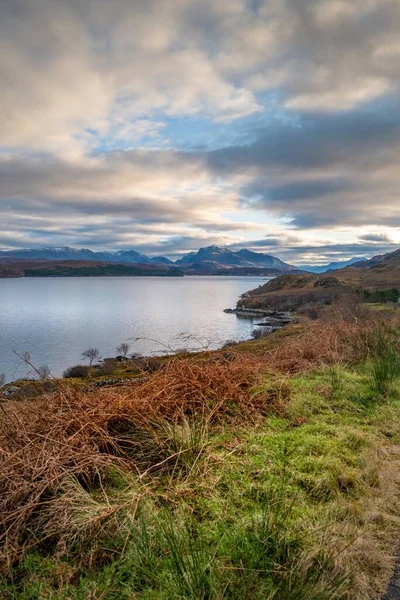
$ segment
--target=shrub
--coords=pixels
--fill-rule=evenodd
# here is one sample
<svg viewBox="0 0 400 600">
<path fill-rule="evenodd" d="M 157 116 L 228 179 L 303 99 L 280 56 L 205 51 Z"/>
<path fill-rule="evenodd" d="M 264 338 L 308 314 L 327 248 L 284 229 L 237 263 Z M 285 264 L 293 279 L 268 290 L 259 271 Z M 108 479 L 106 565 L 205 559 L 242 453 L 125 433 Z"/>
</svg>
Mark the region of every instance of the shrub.
<svg viewBox="0 0 400 600">
<path fill-rule="evenodd" d="M 96 376 L 107 376 L 112 375 L 116 367 L 118 361 L 114 359 L 110 359 L 112 360 L 106 360 L 100 365 L 95 366 L 96 372 Z"/>
<path fill-rule="evenodd" d="M 65 378 L 85 378 L 87 377 L 89 373 L 90 367 L 89 367 L 85 365 L 76 365 L 71 367 L 70 367 L 64 371 L 63 376 Z"/>
</svg>

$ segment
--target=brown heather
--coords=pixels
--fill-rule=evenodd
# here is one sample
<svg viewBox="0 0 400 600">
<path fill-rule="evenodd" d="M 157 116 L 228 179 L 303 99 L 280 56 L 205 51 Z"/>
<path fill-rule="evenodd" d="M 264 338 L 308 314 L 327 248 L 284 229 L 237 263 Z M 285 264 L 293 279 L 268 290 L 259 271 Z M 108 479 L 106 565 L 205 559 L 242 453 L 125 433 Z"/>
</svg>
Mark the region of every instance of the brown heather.
<svg viewBox="0 0 400 600">
<path fill-rule="evenodd" d="M 188 359 L 177 359 L 170 362 L 143 383 L 120 388 L 81 392 L 63 383 L 58 391 L 33 404 L 19 405 L 6 412 L 0 420 L 0 494 L 2 563 L 7 567 L 31 545 L 39 540 L 43 511 L 48 514 L 65 482 L 77 479 L 88 489 L 95 487 L 103 474 L 112 464 L 139 473 L 156 467 L 159 462 L 165 466 L 169 459 L 158 447 L 149 452 L 149 438 L 161 419 L 174 423 L 195 414 L 205 416 L 207 420 L 216 421 L 223 416 L 228 419 L 250 417 L 267 408 L 269 400 L 267 394 L 255 393 L 251 390 L 257 383 L 262 364 L 260 360 L 231 354 L 227 359 L 217 355 L 195 361 Z"/>
</svg>

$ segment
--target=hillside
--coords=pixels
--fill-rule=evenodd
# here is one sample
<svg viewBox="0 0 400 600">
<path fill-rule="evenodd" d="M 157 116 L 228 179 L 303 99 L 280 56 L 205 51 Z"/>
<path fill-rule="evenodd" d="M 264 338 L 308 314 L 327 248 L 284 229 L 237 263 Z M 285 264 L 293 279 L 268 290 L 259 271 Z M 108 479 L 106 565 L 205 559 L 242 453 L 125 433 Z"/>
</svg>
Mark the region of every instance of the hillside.
<svg viewBox="0 0 400 600">
<path fill-rule="evenodd" d="M 396 250 L 396 251 L 382 255 L 378 255 L 372 258 L 372 259 L 360 261 L 352 265 L 357 268 L 371 268 L 380 265 L 384 268 L 389 267 L 398 267 L 400 263 L 400 249 Z"/>
<path fill-rule="evenodd" d="M 0 259 L 0 278 L 25 277 L 87 277 L 110 276 L 161 276 L 178 277 L 183 276 L 183 272 L 175 267 L 171 268 L 165 265 L 157 264 L 136 264 L 97 262 L 78 260 L 73 261 L 69 260 L 60 261 L 44 260 L 32 261 L 34 260 L 23 260 L 15 261 L 11 259 Z"/>
<path fill-rule="evenodd" d="M 238 306 L 278 308 L 288 310 L 295 310 L 303 306 L 313 306 L 331 303 L 337 299 L 356 294 L 362 299 L 371 300 L 385 298 L 383 292 L 388 291 L 387 295 L 390 299 L 390 290 L 400 290 L 400 249 L 382 257 L 378 257 L 341 269 L 322 274 L 294 274 L 282 275 L 258 288 L 247 293 L 245 297 L 239 301 Z"/>
</svg>

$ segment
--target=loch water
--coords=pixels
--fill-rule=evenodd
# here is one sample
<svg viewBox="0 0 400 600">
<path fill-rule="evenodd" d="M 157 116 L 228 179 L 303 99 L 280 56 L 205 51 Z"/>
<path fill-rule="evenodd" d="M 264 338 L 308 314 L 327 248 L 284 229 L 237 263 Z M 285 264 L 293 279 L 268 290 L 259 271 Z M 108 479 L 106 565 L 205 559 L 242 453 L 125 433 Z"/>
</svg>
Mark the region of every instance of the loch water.
<svg viewBox="0 0 400 600">
<path fill-rule="evenodd" d="M 185 347 L 192 349 L 208 346 L 211 350 L 220 347 L 228 340 L 241 340 L 250 338 L 255 322 L 222 312 L 227 308 L 234 308 L 240 295 L 265 283 L 270 278 L 244 277 L 191 276 L 182 278 L 151 277 L 39 278 L 0 279 L 0 373 L 5 373 L 7 382 L 27 375 L 30 369 L 20 361 L 13 351 L 23 354 L 28 351 L 35 366 L 47 365 L 54 376 L 58 376 L 69 366 L 82 363 L 81 353 L 89 347 L 99 348 L 102 358 L 115 356 L 117 347 L 122 341 L 131 344 L 130 352 L 138 352 L 145 356 L 165 353 L 168 348 L 175 349 Z"/>
</svg>

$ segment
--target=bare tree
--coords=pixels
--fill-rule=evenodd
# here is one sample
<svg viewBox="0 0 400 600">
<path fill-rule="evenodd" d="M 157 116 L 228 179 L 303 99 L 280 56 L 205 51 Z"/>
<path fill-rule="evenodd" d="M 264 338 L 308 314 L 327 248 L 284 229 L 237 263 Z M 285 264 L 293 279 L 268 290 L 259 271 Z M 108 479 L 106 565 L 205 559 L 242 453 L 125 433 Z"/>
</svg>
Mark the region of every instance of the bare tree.
<svg viewBox="0 0 400 600">
<path fill-rule="evenodd" d="M 85 360 L 89 360 L 89 365 L 92 366 L 93 362 L 98 361 L 99 361 L 101 357 L 100 352 L 97 348 L 89 348 L 83 352 L 81 356 Z"/>
<path fill-rule="evenodd" d="M 49 379 L 51 376 L 50 367 L 49 369 L 48 365 L 43 365 L 37 368 L 37 372 L 40 378 L 41 379 L 46 380 L 44 379 Z"/>
<path fill-rule="evenodd" d="M 4 373 L 0 373 L 0 389 L 5 383 L 6 378 Z"/>
<path fill-rule="evenodd" d="M 123 356 L 123 358 L 126 358 L 128 353 L 130 349 L 130 344 L 124 342 L 117 346 L 116 351 L 118 354 L 119 355 Z"/>
</svg>

